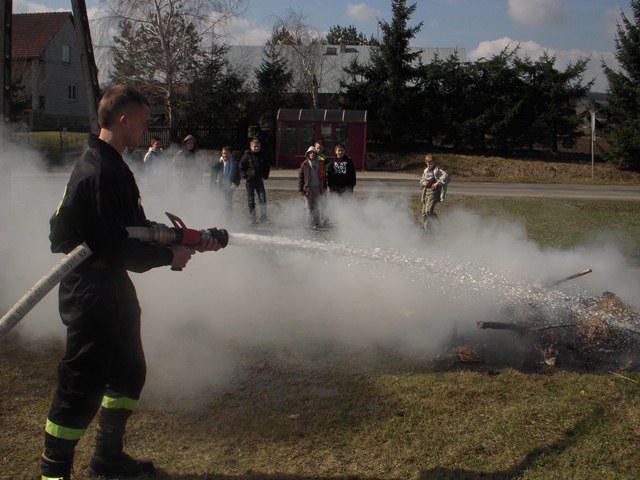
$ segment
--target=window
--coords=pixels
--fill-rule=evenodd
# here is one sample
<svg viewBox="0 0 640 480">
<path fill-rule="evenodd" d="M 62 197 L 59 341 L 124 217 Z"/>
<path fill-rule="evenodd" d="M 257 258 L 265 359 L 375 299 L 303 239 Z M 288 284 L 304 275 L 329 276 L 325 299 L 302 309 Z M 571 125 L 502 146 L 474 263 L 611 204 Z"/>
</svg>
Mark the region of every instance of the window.
<svg viewBox="0 0 640 480">
<path fill-rule="evenodd" d="M 346 123 L 341 123 L 339 124 L 335 124 L 334 133 L 334 143 L 342 143 L 348 147 L 348 127 Z"/>
<path fill-rule="evenodd" d="M 298 135 L 298 130 L 296 124 L 288 124 L 282 123 L 280 126 L 280 152 L 282 153 L 293 154 L 297 153 Z"/>
<path fill-rule="evenodd" d="M 63 45 L 62 48 L 62 62 L 65 63 L 69 63 L 71 62 L 70 53 L 70 46 L 68 45 Z"/>
<path fill-rule="evenodd" d="M 77 101 L 77 85 L 75 84 L 69 84 L 68 87 L 68 100 L 71 102 Z"/>
</svg>

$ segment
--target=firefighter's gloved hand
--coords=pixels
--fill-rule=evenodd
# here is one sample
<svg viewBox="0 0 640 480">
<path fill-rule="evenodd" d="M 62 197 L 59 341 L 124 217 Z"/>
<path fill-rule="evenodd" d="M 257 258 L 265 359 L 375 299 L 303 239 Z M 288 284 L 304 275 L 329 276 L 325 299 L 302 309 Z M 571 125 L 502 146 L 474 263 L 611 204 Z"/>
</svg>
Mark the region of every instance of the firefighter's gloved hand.
<svg viewBox="0 0 640 480">
<path fill-rule="evenodd" d="M 171 264 L 172 269 L 176 269 L 179 270 L 185 267 L 193 254 L 196 253 L 194 249 L 190 247 L 181 245 L 173 245 L 170 247 L 173 253 L 173 258 Z"/>
<path fill-rule="evenodd" d="M 200 244 L 195 247 L 198 252 L 215 251 L 220 250 L 221 246 L 217 238 L 213 237 L 205 237 Z"/>
</svg>

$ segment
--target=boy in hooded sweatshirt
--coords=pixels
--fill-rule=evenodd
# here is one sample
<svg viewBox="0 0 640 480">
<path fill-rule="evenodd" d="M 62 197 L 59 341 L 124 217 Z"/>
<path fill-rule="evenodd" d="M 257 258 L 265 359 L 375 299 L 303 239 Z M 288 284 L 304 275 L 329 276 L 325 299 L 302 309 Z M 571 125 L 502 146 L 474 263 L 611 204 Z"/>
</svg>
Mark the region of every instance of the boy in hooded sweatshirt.
<svg viewBox="0 0 640 480">
<path fill-rule="evenodd" d="M 324 163 L 318 159 L 318 151 L 312 146 L 307 149 L 305 155 L 305 159 L 300 166 L 298 174 L 298 190 L 301 196 L 305 196 L 305 203 L 307 215 L 307 225 L 314 229 L 319 227 L 324 217 L 322 210 L 323 204 L 322 198 L 325 193 L 326 187 L 326 181 L 324 169 Z"/>
<path fill-rule="evenodd" d="M 174 156 L 173 161 L 175 172 L 182 189 L 182 193 L 189 194 L 193 193 L 198 185 L 202 182 L 202 178 L 204 171 L 203 167 L 200 162 L 196 140 L 193 135 L 187 135 L 182 142 L 182 148 Z"/>
</svg>

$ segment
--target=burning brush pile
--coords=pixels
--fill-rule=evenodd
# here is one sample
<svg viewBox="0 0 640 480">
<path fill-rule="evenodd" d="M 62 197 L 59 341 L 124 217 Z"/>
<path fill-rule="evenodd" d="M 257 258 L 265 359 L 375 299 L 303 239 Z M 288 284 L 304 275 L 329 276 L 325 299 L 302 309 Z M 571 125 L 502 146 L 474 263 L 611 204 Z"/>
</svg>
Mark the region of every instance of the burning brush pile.
<svg viewBox="0 0 640 480">
<path fill-rule="evenodd" d="M 557 309 L 552 316 L 540 305 L 529 303 L 523 306 L 510 307 L 503 312 L 502 318 L 511 321 L 477 322 L 478 331 L 466 344 L 453 347 L 447 356 L 457 362 L 509 365 L 519 367 L 553 366 L 568 368 L 602 371 L 613 369 L 630 371 L 640 369 L 640 315 L 624 303 L 614 293 L 606 292 L 599 297 L 578 300 L 578 308 Z"/>
</svg>

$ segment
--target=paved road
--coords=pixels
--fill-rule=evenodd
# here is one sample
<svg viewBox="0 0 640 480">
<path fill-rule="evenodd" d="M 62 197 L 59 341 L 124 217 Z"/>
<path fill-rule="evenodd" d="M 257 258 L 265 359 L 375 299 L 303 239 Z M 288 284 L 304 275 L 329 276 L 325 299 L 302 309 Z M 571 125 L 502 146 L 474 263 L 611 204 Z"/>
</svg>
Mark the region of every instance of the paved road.
<svg viewBox="0 0 640 480">
<path fill-rule="evenodd" d="M 485 197 L 544 198 L 573 198 L 640 201 L 640 186 L 594 185 L 531 184 L 458 182 L 454 181 L 449 186 L 448 193 L 454 195 Z M 395 192 L 419 195 L 420 191 L 418 184 L 419 176 L 415 175 L 378 172 L 358 172 L 358 190 L 389 192 Z M 267 182 L 267 188 L 271 189 L 292 190 L 297 189 L 296 171 L 290 170 L 275 170 Z"/>
<path fill-rule="evenodd" d="M 482 197 L 544 198 L 594 199 L 640 201 L 640 186 L 528 184 L 458 182 L 454 180 L 449 187 L 449 195 L 456 195 Z M 394 192 L 410 195 L 419 195 L 418 175 L 402 174 L 382 172 L 358 172 L 358 183 L 357 190 L 364 191 Z M 54 186 L 56 195 L 60 195 L 69 174 L 68 172 L 60 172 L 53 174 L 31 172 L 27 173 L 13 173 L 13 185 L 20 191 L 40 191 Z M 274 170 L 266 183 L 267 189 L 282 190 L 297 190 L 297 170 Z M 203 187 L 209 183 L 208 177 L 203 179 Z"/>
</svg>

